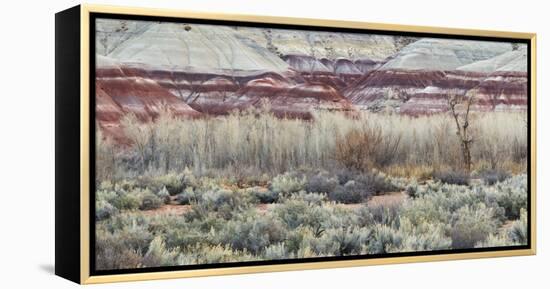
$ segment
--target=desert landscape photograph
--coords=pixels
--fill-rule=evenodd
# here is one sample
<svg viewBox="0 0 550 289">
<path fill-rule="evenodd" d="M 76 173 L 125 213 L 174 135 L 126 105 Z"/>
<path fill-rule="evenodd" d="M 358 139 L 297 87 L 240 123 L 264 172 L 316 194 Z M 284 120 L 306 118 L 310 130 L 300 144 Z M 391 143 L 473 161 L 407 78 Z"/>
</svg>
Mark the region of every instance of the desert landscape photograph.
<svg viewBox="0 0 550 289">
<path fill-rule="evenodd" d="M 263 27 L 98 18 L 95 23 L 95 67 L 94 76 L 95 129 L 94 230 L 94 262 L 96 271 L 287 260 L 310 260 L 356 256 L 381 257 L 402 253 L 456 252 L 466 250 L 523 247 L 529 243 L 529 137 L 528 45 L 524 42 L 390 34 L 283 27 Z"/>
</svg>

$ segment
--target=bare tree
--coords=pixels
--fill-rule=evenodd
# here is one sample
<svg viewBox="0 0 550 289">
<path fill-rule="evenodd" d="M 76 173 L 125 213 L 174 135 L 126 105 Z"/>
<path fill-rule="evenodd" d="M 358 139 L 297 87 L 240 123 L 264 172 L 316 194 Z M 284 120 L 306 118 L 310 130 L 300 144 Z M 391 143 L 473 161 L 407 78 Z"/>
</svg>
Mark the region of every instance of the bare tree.
<svg viewBox="0 0 550 289">
<path fill-rule="evenodd" d="M 450 93 L 448 99 L 448 106 L 456 126 L 456 134 L 460 142 L 462 152 L 463 164 L 464 168 L 467 172 L 471 171 L 472 162 L 471 153 L 471 147 L 474 140 L 470 128 L 470 118 L 471 107 L 474 101 L 474 93 L 466 95 L 455 90 Z M 461 110 L 458 106 L 465 106 L 465 108 Z"/>
</svg>

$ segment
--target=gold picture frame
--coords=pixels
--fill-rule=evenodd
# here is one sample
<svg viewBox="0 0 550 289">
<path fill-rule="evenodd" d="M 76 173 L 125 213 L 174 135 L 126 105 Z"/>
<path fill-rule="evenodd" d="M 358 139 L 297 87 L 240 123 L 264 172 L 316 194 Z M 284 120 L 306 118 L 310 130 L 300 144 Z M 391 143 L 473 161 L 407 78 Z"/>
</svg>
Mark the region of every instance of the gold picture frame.
<svg viewBox="0 0 550 289">
<path fill-rule="evenodd" d="M 78 169 L 79 180 L 71 180 L 74 184 L 73 189 L 78 187 L 79 199 L 70 204 L 78 207 L 78 224 L 67 225 L 68 220 L 63 221 L 71 212 L 56 212 L 56 241 L 66 235 L 70 229 L 78 225 L 78 236 L 73 235 L 71 240 L 55 246 L 57 251 L 67 248 L 78 251 L 78 256 L 71 257 L 69 252 L 56 253 L 56 274 L 82 284 L 146 280 L 238 274 L 317 269 L 406 263 L 532 255 L 536 255 L 536 33 L 527 33 L 418 26 L 330 20 L 310 19 L 249 15 L 209 13 L 160 9 L 121 7 L 83 4 L 70 10 L 71 15 L 59 20 L 59 25 L 77 24 L 79 28 L 69 37 L 79 36 L 77 53 L 79 70 L 79 81 L 76 85 L 80 95 L 79 110 L 65 117 L 79 118 L 79 137 L 68 145 L 78 144 L 79 159 L 66 168 Z M 211 20 L 246 22 L 261 24 L 285 24 L 308 27 L 308 26 L 338 28 L 347 28 L 382 31 L 438 34 L 463 36 L 499 37 L 525 40 L 529 42 L 530 64 L 529 62 L 530 84 L 529 104 L 530 108 L 530 177 L 528 181 L 530 188 L 530 243 L 529 248 L 521 249 L 429 255 L 386 257 L 365 259 L 291 263 L 282 264 L 183 270 L 156 272 L 147 272 L 101 275 L 92 275 L 90 268 L 90 221 L 90 211 L 93 206 L 90 202 L 90 127 L 90 78 L 90 15 L 94 13 Z M 56 211 L 62 211 L 60 200 L 67 197 L 68 189 L 56 188 Z M 57 102 L 60 106 L 66 97 L 73 97 L 60 90 Z M 78 272 L 64 267 L 78 265 Z M 75 73 L 61 71 L 58 77 L 63 78 L 66 74 Z M 58 126 L 57 133 L 64 134 L 63 128 Z M 59 29 L 59 38 L 64 32 L 63 28 Z M 61 157 L 56 162 L 65 162 L 65 158 Z M 55 175 L 64 173 L 61 168 Z M 64 54 L 60 54 L 55 57 L 60 58 Z M 62 115 L 59 120 L 66 120 Z M 63 64 L 55 64 L 61 68 Z M 62 86 L 61 82 L 55 86 Z"/>
</svg>

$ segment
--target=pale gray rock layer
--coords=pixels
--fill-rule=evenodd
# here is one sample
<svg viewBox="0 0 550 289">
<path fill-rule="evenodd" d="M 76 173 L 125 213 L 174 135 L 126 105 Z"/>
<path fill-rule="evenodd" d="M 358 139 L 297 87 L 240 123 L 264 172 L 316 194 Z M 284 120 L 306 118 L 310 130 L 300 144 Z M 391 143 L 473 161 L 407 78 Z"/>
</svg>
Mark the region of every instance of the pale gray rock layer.
<svg viewBox="0 0 550 289">
<path fill-rule="evenodd" d="M 479 41 L 440 39 L 428 38 L 424 38 L 408 45 L 398 52 L 394 57 L 380 68 L 385 70 L 394 69 L 425 70 L 453 70 L 459 67 L 479 61 L 491 58 L 506 52 L 512 51 L 513 47 L 510 43 Z"/>
<path fill-rule="evenodd" d="M 503 71 L 512 71 L 527 72 L 527 45 L 521 45 L 517 50 L 509 51 L 489 59 L 483 60 L 476 62 L 463 66 L 457 68 L 457 70 L 472 71 L 488 72 Z"/>
</svg>

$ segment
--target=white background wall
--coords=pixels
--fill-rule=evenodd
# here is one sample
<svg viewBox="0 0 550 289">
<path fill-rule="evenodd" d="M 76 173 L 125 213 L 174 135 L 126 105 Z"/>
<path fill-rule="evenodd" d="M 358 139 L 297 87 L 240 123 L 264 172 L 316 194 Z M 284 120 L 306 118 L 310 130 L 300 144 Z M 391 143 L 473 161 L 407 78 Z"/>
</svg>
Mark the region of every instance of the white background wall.
<svg viewBox="0 0 550 289">
<path fill-rule="evenodd" d="M 341 288 L 346 287 L 381 288 L 543 288 L 549 285 L 548 267 L 550 263 L 548 223 L 550 204 L 546 195 L 549 185 L 549 171 L 544 168 L 549 158 L 548 151 L 543 149 L 550 145 L 549 135 L 545 131 L 545 124 L 550 122 L 548 95 L 549 59 L 550 37 L 548 9 L 544 7 L 545 1 L 485 1 L 475 0 L 435 1 L 379 0 L 375 1 L 347 0 L 320 1 L 278 0 L 192 0 L 182 1 L 113 0 L 109 1 L 88 1 L 93 3 L 234 13 L 364 21 L 374 22 L 532 32 L 538 33 L 538 165 L 538 256 L 398 265 L 217 277 L 102 285 L 101 288 L 238 288 Z M 68 288 L 76 285 L 53 275 L 54 257 L 54 13 L 79 3 L 75 1 L 37 1 L 9 0 L 3 2 L 0 19 L 0 136 L 0 288 Z"/>
</svg>

